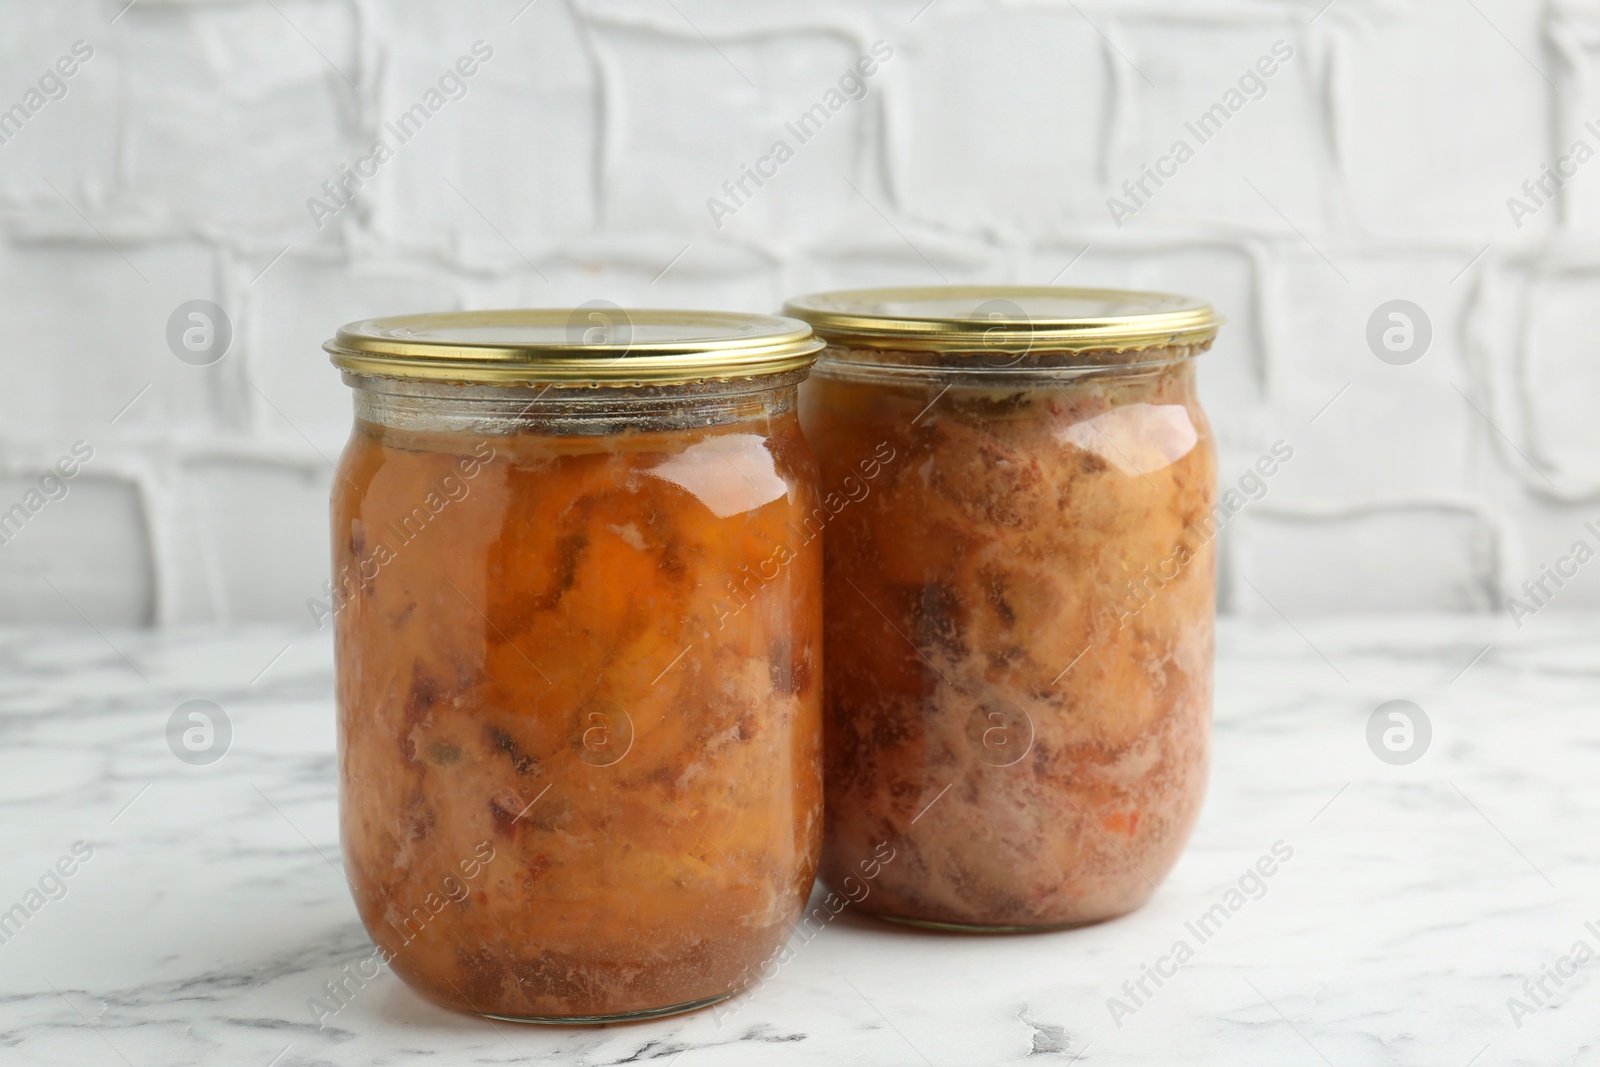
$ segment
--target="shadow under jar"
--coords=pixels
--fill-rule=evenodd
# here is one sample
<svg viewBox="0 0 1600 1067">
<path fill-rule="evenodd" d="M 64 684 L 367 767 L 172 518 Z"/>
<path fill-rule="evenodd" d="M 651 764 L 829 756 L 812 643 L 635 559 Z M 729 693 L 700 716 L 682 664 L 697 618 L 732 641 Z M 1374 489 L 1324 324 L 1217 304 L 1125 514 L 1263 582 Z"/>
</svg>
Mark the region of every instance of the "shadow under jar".
<svg viewBox="0 0 1600 1067">
<path fill-rule="evenodd" d="M 451 1008 L 520 1021 L 599 1022 L 656 1016 L 712 1004 L 748 984 L 787 937 L 812 887 L 821 841 L 821 562 L 819 545 L 792 545 L 789 527 L 818 506 L 815 463 L 797 423 L 797 388 L 821 345 L 795 320 L 729 314 L 581 309 L 443 314 L 354 322 L 326 346 L 355 392 L 356 423 L 333 486 L 332 517 L 342 843 L 356 904 L 383 960 L 420 994 Z"/>
<path fill-rule="evenodd" d="M 1210 346 L 1221 321 L 1206 303 L 1161 294 L 1046 288 L 934 288 L 818 294 L 787 305 L 829 344 L 802 397 L 802 418 L 820 463 L 827 510 L 825 641 L 826 824 L 821 877 L 836 889 L 885 841 L 895 849 L 860 906 L 884 918 L 939 927 L 999 932 L 1068 926 L 1119 916 L 1140 906 L 1175 863 L 1199 814 L 1208 771 L 1214 603 L 1215 457 L 1211 432 L 1196 395 L 1194 357 Z"/>
</svg>

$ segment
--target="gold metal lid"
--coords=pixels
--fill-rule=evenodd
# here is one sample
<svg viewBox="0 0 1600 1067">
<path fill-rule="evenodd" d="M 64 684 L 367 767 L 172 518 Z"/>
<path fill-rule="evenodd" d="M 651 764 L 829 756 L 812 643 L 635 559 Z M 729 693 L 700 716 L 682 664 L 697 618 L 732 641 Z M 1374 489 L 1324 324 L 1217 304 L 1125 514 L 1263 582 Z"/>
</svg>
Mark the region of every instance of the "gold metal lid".
<svg viewBox="0 0 1600 1067">
<path fill-rule="evenodd" d="M 370 319 L 347 324 L 324 347 L 337 367 L 360 376 L 477 384 L 559 383 L 577 385 L 612 386 L 737 379 L 777 374 L 811 366 L 823 346 L 807 324 L 793 319 L 741 313 L 670 310 L 626 310 L 603 300 L 570 309 L 517 309 L 450 312 Z"/>
<path fill-rule="evenodd" d="M 783 313 L 810 323 L 818 336 L 831 344 L 878 349 L 985 353 L 1035 351 L 1088 352 L 1102 350 L 1122 351 L 1208 343 L 1225 320 L 1205 301 L 1169 294 L 1123 290 L 998 286 L 943 286 L 935 287 L 871 289 L 820 293 L 788 301 Z"/>
</svg>

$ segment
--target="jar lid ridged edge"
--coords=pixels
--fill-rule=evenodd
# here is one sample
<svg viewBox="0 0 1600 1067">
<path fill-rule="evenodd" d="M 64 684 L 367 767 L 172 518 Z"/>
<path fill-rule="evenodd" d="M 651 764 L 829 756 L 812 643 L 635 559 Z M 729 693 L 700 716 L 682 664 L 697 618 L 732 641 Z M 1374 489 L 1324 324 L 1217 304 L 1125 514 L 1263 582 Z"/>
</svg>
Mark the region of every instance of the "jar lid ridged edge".
<svg viewBox="0 0 1600 1067">
<path fill-rule="evenodd" d="M 1226 320 L 1206 301 L 1171 294 L 1147 291 L 1036 286 L 940 286 L 829 291 L 796 298 L 786 302 L 783 314 L 809 323 L 817 335 L 830 344 L 868 348 L 983 352 L 1025 345 L 1035 350 L 1088 351 L 1122 351 L 1204 343 L 1213 340 Z M 1016 312 L 1001 310 L 988 317 L 875 313 L 861 309 L 866 304 L 970 301 L 975 311 L 985 306 L 1009 304 Z M 1094 316 L 1029 315 L 1021 302 L 1040 299 L 1143 305 L 1149 310 Z"/>
<path fill-rule="evenodd" d="M 624 309 L 612 307 L 596 341 L 582 308 L 542 308 L 447 312 L 366 319 L 346 324 L 323 347 L 336 367 L 359 376 L 470 384 L 652 385 L 763 377 L 805 368 L 814 363 L 824 344 L 802 320 L 734 312 L 663 309 Z M 640 327 L 656 328 L 663 337 L 635 336 Z M 511 331 L 520 330 L 549 336 L 512 337 Z"/>
</svg>

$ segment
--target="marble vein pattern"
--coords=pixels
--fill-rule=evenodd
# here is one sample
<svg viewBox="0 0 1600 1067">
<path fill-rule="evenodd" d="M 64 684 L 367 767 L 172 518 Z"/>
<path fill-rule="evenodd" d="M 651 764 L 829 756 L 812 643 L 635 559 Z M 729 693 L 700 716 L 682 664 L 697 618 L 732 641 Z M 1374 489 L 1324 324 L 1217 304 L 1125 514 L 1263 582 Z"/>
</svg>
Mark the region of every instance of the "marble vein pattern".
<svg viewBox="0 0 1600 1067">
<path fill-rule="evenodd" d="M 1225 619 L 1219 624 L 1213 771 L 1204 813 L 1187 853 L 1151 903 L 1133 916 L 1085 929 L 1027 936 L 963 936 L 902 929 L 845 910 L 758 987 L 722 1009 L 633 1025 L 580 1029 L 494 1023 L 433 1008 L 369 962 L 373 951 L 344 884 L 339 847 L 331 647 L 326 636 L 279 627 L 204 630 L 14 629 L 0 635 L 0 1062 L 16 1066 L 539 1064 L 779 1065 L 1172 1064 L 1600 1065 L 1600 966 L 1577 947 L 1600 948 L 1600 616 L 1545 613 L 1522 628 L 1483 615 Z M 1432 730 L 1423 757 L 1400 765 L 1380 759 L 1369 743 L 1369 720 L 1381 703 L 1404 699 L 1422 709 Z M 180 704 L 212 701 L 226 716 L 227 752 L 209 764 L 182 758 Z"/>
</svg>

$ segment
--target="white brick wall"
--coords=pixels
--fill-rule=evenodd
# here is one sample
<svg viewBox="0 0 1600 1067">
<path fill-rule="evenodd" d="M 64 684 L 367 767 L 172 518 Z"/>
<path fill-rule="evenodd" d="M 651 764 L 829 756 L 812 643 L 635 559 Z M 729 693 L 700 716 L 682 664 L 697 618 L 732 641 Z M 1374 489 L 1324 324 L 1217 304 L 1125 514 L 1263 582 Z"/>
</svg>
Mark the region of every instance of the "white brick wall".
<svg viewBox="0 0 1600 1067">
<path fill-rule="evenodd" d="M 24 497 L 78 440 L 95 456 L 0 552 L 0 619 L 179 622 L 298 618 L 323 577 L 329 464 L 349 427 L 349 396 L 318 346 L 343 321 L 377 313 L 588 301 L 771 310 L 788 294 L 826 287 L 940 281 L 1162 287 L 1211 297 L 1232 320 L 1201 372 L 1230 481 L 1279 437 L 1296 455 L 1225 537 L 1222 600 L 1229 610 L 1493 609 L 1600 517 L 1600 160 L 1583 165 L 1559 198 L 1516 227 L 1505 200 L 1600 125 L 1600 4 L 1550 0 L 1179 0 L 739 4 L 674 0 L 135 0 L 0 0 L 0 109 L 18 101 L 80 39 L 95 54 L 0 152 L 0 510 Z M 495 54 L 339 214 L 318 229 L 305 204 L 481 39 Z M 788 134 L 784 129 L 879 39 L 895 49 L 868 85 L 733 215 L 714 224 L 706 200 Z M 1296 54 L 1120 228 L 1106 200 L 1158 158 L 1279 39 Z M 216 366 L 190 367 L 167 351 L 165 322 L 178 303 L 203 297 L 228 309 L 236 339 Z M 1380 363 L 1364 340 L 1369 315 L 1395 297 L 1419 302 L 1434 324 L 1432 349 L 1413 366 Z M 1560 591 L 1558 606 L 1600 605 L 1599 566 Z"/>
</svg>

